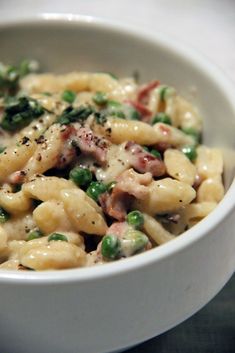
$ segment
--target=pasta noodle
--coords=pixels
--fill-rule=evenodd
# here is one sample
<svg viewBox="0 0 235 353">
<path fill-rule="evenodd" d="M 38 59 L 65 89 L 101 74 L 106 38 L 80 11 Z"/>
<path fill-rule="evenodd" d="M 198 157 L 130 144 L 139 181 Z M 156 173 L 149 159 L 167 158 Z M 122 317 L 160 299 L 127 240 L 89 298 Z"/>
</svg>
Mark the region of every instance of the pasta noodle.
<svg viewBox="0 0 235 353">
<path fill-rule="evenodd" d="M 224 196 L 223 173 L 223 156 L 219 148 L 211 148 L 201 144 L 202 120 L 196 107 L 179 94 L 175 88 L 154 81 L 140 86 L 133 78 L 118 78 L 108 73 L 73 72 L 60 75 L 49 73 L 30 73 L 30 64 L 25 77 L 20 71 L 15 80 L 8 76 L 11 71 L 11 66 L 1 65 L 0 70 L 4 71 L 4 81 L 0 83 L 0 270 L 57 270 L 104 264 L 144 252 L 172 240 L 196 224 L 212 211 Z"/>
</svg>

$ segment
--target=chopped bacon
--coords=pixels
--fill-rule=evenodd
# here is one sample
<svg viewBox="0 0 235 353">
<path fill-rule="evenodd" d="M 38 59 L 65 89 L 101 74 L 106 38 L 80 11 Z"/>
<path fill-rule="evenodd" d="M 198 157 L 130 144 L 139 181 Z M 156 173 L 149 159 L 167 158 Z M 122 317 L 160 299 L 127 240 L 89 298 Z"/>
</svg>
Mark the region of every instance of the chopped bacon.
<svg viewBox="0 0 235 353">
<path fill-rule="evenodd" d="M 115 222 L 107 229 L 106 233 L 107 235 L 110 234 L 115 235 L 119 238 L 122 238 L 125 234 L 128 229 L 128 223 L 126 222 Z"/>
<path fill-rule="evenodd" d="M 172 148 L 172 145 L 167 142 L 161 142 L 157 143 L 155 146 L 154 144 L 154 148 L 160 152 L 166 152 L 164 151 L 170 148 Z"/>
<path fill-rule="evenodd" d="M 135 172 L 133 169 L 129 169 L 120 174 L 117 179 L 117 183 L 114 188 L 115 189 L 131 195 L 138 199 L 144 199 L 148 194 L 149 190 L 147 186 L 153 181 L 151 173 L 140 174 Z"/>
<path fill-rule="evenodd" d="M 152 114 L 150 110 L 145 106 L 141 103 L 136 101 L 129 100 L 125 102 L 131 105 L 140 113 L 143 118 L 143 120 L 149 120 L 149 118 L 150 118 Z"/>
<path fill-rule="evenodd" d="M 76 134 L 76 130 L 74 126 L 71 124 L 67 125 L 66 124 L 65 129 L 64 127 L 61 131 L 61 136 L 62 140 L 67 141 L 70 136 Z"/>
<path fill-rule="evenodd" d="M 74 160 L 76 156 L 76 149 L 75 151 L 74 147 L 68 145 L 66 146 L 65 146 L 61 154 L 59 155 L 56 167 L 60 169 L 62 169 L 64 168 Z"/>
<path fill-rule="evenodd" d="M 75 140 L 78 146 L 83 153 L 87 154 L 91 154 L 98 162 L 103 163 L 106 161 L 106 157 L 107 149 L 109 145 L 108 141 L 102 137 L 95 135 L 91 129 L 87 127 L 80 127 L 77 132 Z"/>
<path fill-rule="evenodd" d="M 166 171 L 165 165 L 163 161 L 157 158 L 150 153 L 146 151 L 139 145 L 134 142 L 130 141 L 126 143 L 125 149 L 131 153 L 130 163 L 132 167 L 141 173 L 150 172 L 154 177 L 158 177 L 164 175 Z"/>
<path fill-rule="evenodd" d="M 125 219 L 127 212 L 133 199 L 133 197 L 141 199 L 145 198 L 148 194 L 149 191 L 147 185 L 149 185 L 152 180 L 152 177 L 150 173 L 140 174 L 136 173 L 132 168 L 123 172 L 117 179 L 117 183 L 114 187 L 111 194 L 107 192 L 100 195 L 99 201 L 104 212 L 108 215 L 118 220 L 118 221 L 122 221 Z"/>
<path fill-rule="evenodd" d="M 72 156 L 71 151 L 71 143 L 73 143 L 73 147 L 74 151 L 75 151 L 76 147 L 80 149 L 82 153 L 90 155 L 96 159 L 98 163 L 104 164 L 106 160 L 107 149 L 110 143 L 104 138 L 94 134 L 94 132 L 87 126 L 82 126 L 77 123 L 75 124 L 71 124 L 65 127 L 61 132 L 62 139 L 67 143 L 69 152 L 63 153 L 62 154 L 70 157 Z M 74 154 L 75 157 L 75 152 Z"/>
<path fill-rule="evenodd" d="M 125 218 L 127 213 L 126 209 L 127 209 L 130 203 L 131 199 L 130 195 L 129 195 L 114 187 L 114 188 L 111 194 L 107 192 L 100 195 L 99 200 L 101 206 L 104 213 L 122 222 Z"/>
<path fill-rule="evenodd" d="M 137 101 L 140 103 L 146 104 L 148 101 L 149 96 L 151 91 L 160 85 L 160 82 L 156 80 L 142 86 L 139 91 L 137 97 Z"/>
</svg>

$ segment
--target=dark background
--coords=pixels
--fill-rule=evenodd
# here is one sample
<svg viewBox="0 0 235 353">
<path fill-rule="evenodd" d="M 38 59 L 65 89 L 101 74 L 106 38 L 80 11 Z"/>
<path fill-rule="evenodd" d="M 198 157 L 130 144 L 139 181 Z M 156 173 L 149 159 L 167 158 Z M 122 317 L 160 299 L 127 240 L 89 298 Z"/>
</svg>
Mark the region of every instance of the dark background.
<svg viewBox="0 0 235 353">
<path fill-rule="evenodd" d="M 173 329 L 132 349 L 129 350 L 125 353 L 235 353 L 235 273 L 228 283 L 218 295 L 208 304 L 196 314 L 192 317 Z"/>
</svg>

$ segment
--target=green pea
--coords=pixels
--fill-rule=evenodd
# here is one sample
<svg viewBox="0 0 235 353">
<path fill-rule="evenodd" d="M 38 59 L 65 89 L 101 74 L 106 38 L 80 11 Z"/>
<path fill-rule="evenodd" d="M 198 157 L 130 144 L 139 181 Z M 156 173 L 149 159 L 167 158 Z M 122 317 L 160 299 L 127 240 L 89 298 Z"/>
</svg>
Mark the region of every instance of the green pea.
<svg viewBox="0 0 235 353">
<path fill-rule="evenodd" d="M 121 240 L 121 255 L 127 257 L 131 256 L 134 254 L 143 250 L 149 241 L 147 236 L 142 232 L 131 227 L 130 226 L 127 232 L 126 232 L 124 236 Z"/>
<path fill-rule="evenodd" d="M 37 239 L 43 236 L 43 233 L 39 230 L 35 230 L 31 232 L 30 232 L 28 236 L 27 241 L 34 240 L 32 239 Z"/>
<path fill-rule="evenodd" d="M 105 105 L 107 102 L 108 101 L 108 97 L 107 97 L 106 93 L 102 92 L 96 92 L 96 93 L 93 97 L 93 101 L 98 105 Z"/>
<path fill-rule="evenodd" d="M 136 228 L 140 228 L 144 223 L 144 219 L 143 215 L 140 211 L 136 210 L 135 211 L 131 211 L 127 216 L 127 220 L 128 224 L 129 224 L 135 227 Z"/>
<path fill-rule="evenodd" d="M 10 216 L 10 214 L 1 207 L 0 208 L 0 223 L 4 223 L 9 220 Z"/>
<path fill-rule="evenodd" d="M 68 240 L 66 236 L 62 234 L 58 233 L 52 233 L 48 238 L 48 242 L 53 241 L 64 241 L 68 242 Z"/>
<path fill-rule="evenodd" d="M 150 152 L 153 156 L 159 159 L 162 159 L 160 152 L 155 149 L 152 149 Z"/>
<path fill-rule="evenodd" d="M 120 253 L 120 240 L 114 235 L 107 235 L 103 237 L 101 246 L 101 250 L 102 256 L 108 259 L 113 260 L 117 259 L 119 257 Z"/>
<path fill-rule="evenodd" d="M 197 131 L 193 128 L 182 128 L 181 130 L 186 134 L 192 136 L 194 139 L 196 144 L 198 144 L 200 141 L 201 137 L 201 133 L 198 131 Z"/>
<path fill-rule="evenodd" d="M 76 97 L 76 93 L 73 91 L 69 90 L 65 90 L 62 95 L 62 99 L 67 102 L 71 104 L 75 101 Z"/>
<path fill-rule="evenodd" d="M 197 157 L 197 152 L 195 146 L 191 145 L 186 145 L 182 147 L 181 150 L 191 161 L 194 161 Z"/>
<path fill-rule="evenodd" d="M 69 177 L 76 185 L 81 186 L 85 186 L 91 183 L 92 179 L 92 174 L 90 170 L 86 168 L 78 167 L 76 167 L 72 169 L 69 174 Z"/>
<path fill-rule="evenodd" d="M 155 116 L 153 118 L 151 124 L 153 125 L 160 122 L 165 124 L 172 125 L 171 118 L 166 114 L 162 112 L 159 113 Z"/>
<path fill-rule="evenodd" d="M 105 192 L 107 191 L 107 186 L 101 182 L 91 182 L 86 192 L 88 196 L 95 200 L 97 202 L 100 195 Z"/>
</svg>

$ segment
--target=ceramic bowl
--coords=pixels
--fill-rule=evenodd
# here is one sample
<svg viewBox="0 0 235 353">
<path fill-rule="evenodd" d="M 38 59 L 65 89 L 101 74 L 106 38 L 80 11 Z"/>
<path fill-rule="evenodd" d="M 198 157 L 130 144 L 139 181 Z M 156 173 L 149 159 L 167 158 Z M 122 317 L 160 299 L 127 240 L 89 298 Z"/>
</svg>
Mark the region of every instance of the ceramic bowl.
<svg viewBox="0 0 235 353">
<path fill-rule="evenodd" d="M 145 34 L 139 29 L 132 29 L 87 17 L 71 16 L 45 15 L 40 17 L 16 22 L 1 22 L 0 29 L 1 62 L 14 62 L 23 58 L 36 58 L 42 63 L 43 69 L 58 72 L 67 72 L 71 70 L 110 71 L 122 76 L 127 76 L 138 70 L 143 81 L 157 78 L 176 87 L 178 91 L 186 95 L 193 90 L 195 102 L 201 111 L 204 119 L 204 140 L 206 145 L 226 148 L 225 159 L 225 171 L 226 195 L 215 210 L 203 221 L 171 242 L 147 252 L 122 261 L 91 268 L 43 272 L 42 273 L 0 271 L 0 352 L 23 353 L 80 353 L 105 353 L 121 350 L 160 334 L 185 320 L 202 307 L 223 287 L 235 269 L 235 236 L 234 232 L 235 218 L 234 212 L 235 204 L 234 163 L 235 99 L 234 88 L 218 69 L 191 50 L 158 33 Z"/>
</svg>

